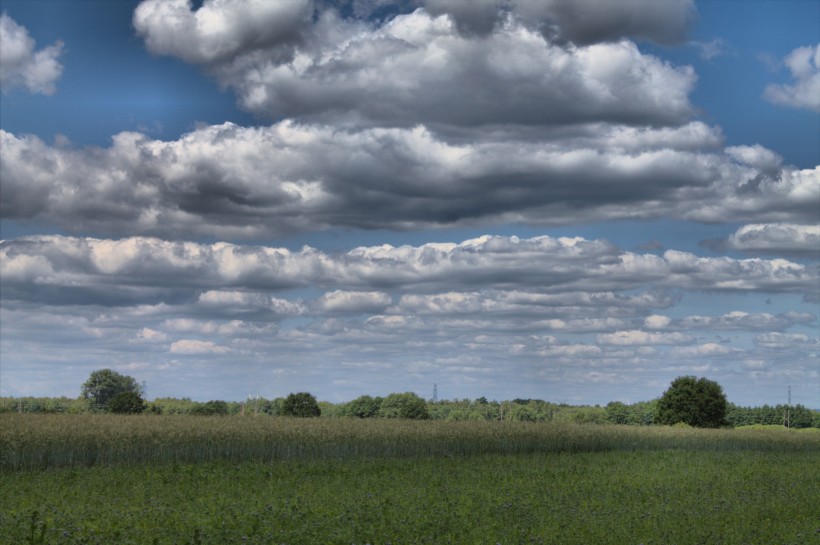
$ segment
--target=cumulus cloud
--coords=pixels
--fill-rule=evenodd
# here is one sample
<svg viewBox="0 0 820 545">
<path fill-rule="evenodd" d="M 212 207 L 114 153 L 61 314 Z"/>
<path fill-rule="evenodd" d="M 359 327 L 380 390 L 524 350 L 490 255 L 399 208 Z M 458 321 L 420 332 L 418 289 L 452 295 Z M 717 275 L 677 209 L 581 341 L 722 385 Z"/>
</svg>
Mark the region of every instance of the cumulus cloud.
<svg viewBox="0 0 820 545">
<path fill-rule="evenodd" d="M 791 52 L 784 60 L 794 80 L 794 84 L 773 84 L 766 87 L 764 97 L 773 103 L 820 112 L 820 44 L 813 46 L 799 47 Z"/>
<path fill-rule="evenodd" d="M 258 49 L 276 50 L 285 46 L 292 46 L 299 37 L 299 28 L 309 22 L 312 14 L 312 2 L 304 0 L 250 1 L 207 1 L 193 12 L 190 0 L 145 0 L 134 10 L 133 23 L 137 31 L 145 40 L 150 51 L 157 54 L 173 55 L 192 63 L 209 63 L 228 60 L 243 52 Z M 287 57 L 287 48 L 280 53 Z"/>
<path fill-rule="evenodd" d="M 820 225 L 805 225 L 777 223 L 775 224 L 751 224 L 742 226 L 725 241 L 725 246 L 731 249 L 757 253 L 788 255 L 792 254 L 807 257 L 820 258 Z"/>
<path fill-rule="evenodd" d="M 3 219 L 45 219 L 66 229 L 166 236 L 237 238 L 271 236 L 336 227 L 406 229 L 482 221 L 563 224 L 594 220 L 670 217 L 706 221 L 772 220 L 809 223 L 816 220 L 816 203 L 820 195 L 820 169 L 758 168 L 766 153 L 756 150 L 757 160 L 738 150 L 733 152 L 740 160 L 715 148 L 720 136 L 699 122 L 672 129 L 640 129 L 596 124 L 576 130 L 571 138 L 517 141 L 502 137 L 467 143 L 447 143 L 424 127 L 351 131 L 284 121 L 267 127 L 243 128 L 229 123 L 200 128 L 174 141 L 158 141 L 138 133 L 119 133 L 107 149 L 54 148 L 34 137 L 0 131 L 0 174 L 4 182 L 4 197 L 0 209 Z"/>
<path fill-rule="evenodd" d="M 62 53 L 63 47 L 62 42 L 57 41 L 54 45 L 35 51 L 35 42 L 30 36 L 27 29 L 17 23 L 5 13 L 1 13 L 0 18 L 0 88 L 4 91 L 17 87 L 22 87 L 31 92 L 49 95 L 56 93 L 56 82 L 62 74 L 63 68 L 58 59 Z"/>
<path fill-rule="evenodd" d="M 433 0 L 413 12 L 398 13 L 384 22 L 343 17 L 330 3 L 293 0 L 286 2 L 206 2 L 194 12 L 185 0 L 166 1 L 146 0 L 135 11 L 134 24 L 152 52 L 173 55 L 203 66 L 224 85 L 233 89 L 242 107 L 261 115 L 361 126 L 412 126 L 421 122 L 439 128 L 502 125 L 550 125 L 602 120 L 625 123 L 677 124 L 693 112 L 687 96 L 696 79 L 690 67 L 674 67 L 642 52 L 624 36 L 646 36 L 657 39 L 674 38 L 692 7 L 690 0 L 660 3 L 641 0 L 620 3 L 602 9 L 596 2 L 517 2 Z M 566 38 L 579 45 L 561 43 Z"/>
</svg>

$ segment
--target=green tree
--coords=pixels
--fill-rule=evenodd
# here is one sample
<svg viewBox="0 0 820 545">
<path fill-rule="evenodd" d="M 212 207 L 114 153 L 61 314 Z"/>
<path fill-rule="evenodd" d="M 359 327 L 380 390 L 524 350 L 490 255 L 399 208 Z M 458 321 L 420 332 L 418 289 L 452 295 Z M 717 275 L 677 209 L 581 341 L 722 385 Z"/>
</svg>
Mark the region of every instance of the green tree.
<svg viewBox="0 0 820 545">
<path fill-rule="evenodd" d="M 305 392 L 298 393 L 290 393 L 283 401 L 281 409 L 281 413 L 286 416 L 305 417 L 320 417 L 321 411 L 316 399 L 312 394 Z"/>
<path fill-rule="evenodd" d="M 136 380 L 132 377 L 118 373 L 110 369 L 102 369 L 91 373 L 88 380 L 83 384 L 81 393 L 82 397 L 90 402 L 93 409 L 100 410 L 105 410 L 109 402 L 117 395 L 124 392 L 132 392 L 142 397 L 143 393 L 143 389 Z"/>
<path fill-rule="evenodd" d="M 109 400 L 106 407 L 109 412 L 120 414 L 138 414 L 143 412 L 146 408 L 146 404 L 142 397 L 137 393 L 132 391 L 125 391 L 119 393 Z"/>
<path fill-rule="evenodd" d="M 375 398 L 368 395 L 363 395 L 348 403 L 346 407 L 346 415 L 359 418 L 367 418 L 376 417 L 382 402 L 381 398 Z"/>
<path fill-rule="evenodd" d="M 394 393 L 387 396 L 382 402 L 378 412 L 379 416 L 387 418 L 395 418 L 425 420 L 430 418 L 426 403 L 421 397 L 414 393 L 409 392 L 403 393 Z"/>
<path fill-rule="evenodd" d="M 608 422 L 616 424 L 630 424 L 630 408 L 622 402 L 614 401 L 606 405 L 606 418 Z"/>
<path fill-rule="evenodd" d="M 675 379 L 661 397 L 658 403 L 656 422 L 660 424 L 672 425 L 679 423 L 684 423 L 695 427 L 716 428 L 727 424 L 728 403 L 721 386 L 717 383 L 704 378 L 697 378 L 693 376 L 683 376 Z"/>
</svg>

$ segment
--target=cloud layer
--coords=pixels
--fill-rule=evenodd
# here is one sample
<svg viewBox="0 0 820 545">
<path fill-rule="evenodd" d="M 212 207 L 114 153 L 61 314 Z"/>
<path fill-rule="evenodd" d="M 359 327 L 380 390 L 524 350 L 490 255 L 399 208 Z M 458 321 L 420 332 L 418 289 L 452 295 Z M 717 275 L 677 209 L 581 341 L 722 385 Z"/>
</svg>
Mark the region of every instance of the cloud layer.
<svg viewBox="0 0 820 545">
<path fill-rule="evenodd" d="M 175 141 L 157 141 L 137 133 L 119 133 L 108 149 L 75 149 L 51 147 L 36 138 L 0 132 L 0 173 L 4 181 L 3 218 L 21 220 L 44 220 L 68 230 L 164 236 L 248 238 L 340 227 L 405 229 L 484 221 L 516 221 L 545 225 L 571 224 L 591 220 L 651 218 L 667 217 L 705 221 L 787 221 L 801 223 L 815 221 L 820 190 L 820 168 L 800 170 L 778 166 L 771 152 L 762 148 L 719 150 L 720 133 L 696 121 L 675 129 L 637 129 L 621 126 L 595 125 L 576 128 L 571 136 L 537 141 L 516 141 L 503 138 L 456 144 L 441 140 L 425 128 L 344 130 L 284 121 L 268 127 L 244 128 L 229 124 L 201 128 Z"/>
<path fill-rule="evenodd" d="M 219 379 L 219 388 L 240 387 L 241 376 L 267 377 L 282 389 L 317 380 L 331 389 L 336 399 L 349 399 L 364 392 L 379 393 L 439 381 L 472 393 L 507 383 L 511 394 L 544 395 L 543 385 L 554 381 L 574 385 L 577 396 L 606 396 L 606 388 L 629 368 L 629 380 L 642 383 L 678 370 L 727 374 L 751 364 L 758 373 L 777 373 L 781 360 L 806 380 L 816 377 L 816 359 L 804 349 L 817 342 L 804 328 L 816 326 L 817 316 L 809 312 L 764 313 L 735 310 L 714 314 L 681 315 L 674 309 L 688 293 L 759 294 L 816 298 L 820 279 L 819 268 L 779 259 L 705 258 L 670 249 L 661 256 L 624 251 L 601 239 L 487 236 L 456 243 L 430 243 L 418 246 L 369 246 L 333 254 L 306 247 L 299 251 L 271 247 L 175 242 L 136 237 L 117 240 L 44 236 L 1 242 L 3 347 L 13 367 L 24 356 L 40 362 L 34 369 L 50 368 L 38 353 L 49 343 L 69 344 L 93 366 L 102 353 L 118 368 L 155 378 L 154 395 L 178 394 L 185 377 L 201 371 Z M 244 369 L 237 377 L 233 365 Z"/>
</svg>

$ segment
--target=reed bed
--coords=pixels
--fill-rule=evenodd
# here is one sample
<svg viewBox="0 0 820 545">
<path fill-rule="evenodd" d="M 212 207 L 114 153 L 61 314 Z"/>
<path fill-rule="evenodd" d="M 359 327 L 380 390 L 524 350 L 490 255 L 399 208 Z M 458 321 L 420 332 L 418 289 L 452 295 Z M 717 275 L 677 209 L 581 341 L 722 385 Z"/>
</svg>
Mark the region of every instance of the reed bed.
<svg viewBox="0 0 820 545">
<path fill-rule="evenodd" d="M 0 414 L 0 472 L 57 468 L 151 464 L 195 463 L 217 461 L 240 462 L 265 462 L 279 460 L 299 460 L 391 458 L 514 454 L 657 450 L 672 449 L 714 451 L 820 452 L 820 434 L 785 433 L 766 430 L 705 430 L 684 428 L 511 422 L 462 422 L 332 419 L 301 419 L 268 417 L 132 416 L 89 414 L 85 415 L 43 414 Z"/>
</svg>

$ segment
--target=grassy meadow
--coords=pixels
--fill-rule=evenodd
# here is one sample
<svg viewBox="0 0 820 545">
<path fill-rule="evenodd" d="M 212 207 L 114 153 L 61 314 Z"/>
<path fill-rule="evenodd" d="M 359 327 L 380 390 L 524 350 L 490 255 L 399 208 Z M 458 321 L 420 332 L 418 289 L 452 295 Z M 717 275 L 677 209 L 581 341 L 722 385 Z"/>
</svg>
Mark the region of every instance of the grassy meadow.
<svg viewBox="0 0 820 545">
<path fill-rule="evenodd" d="M 0 543 L 109 544 L 205 544 L 244 543 L 271 544 L 561 543 L 652 543 L 701 544 L 816 543 L 820 536 L 820 433 L 760 429 L 732 430 L 495 422 L 425 422 L 376 420 L 82 415 L 6 415 L 0 416 Z"/>
</svg>

